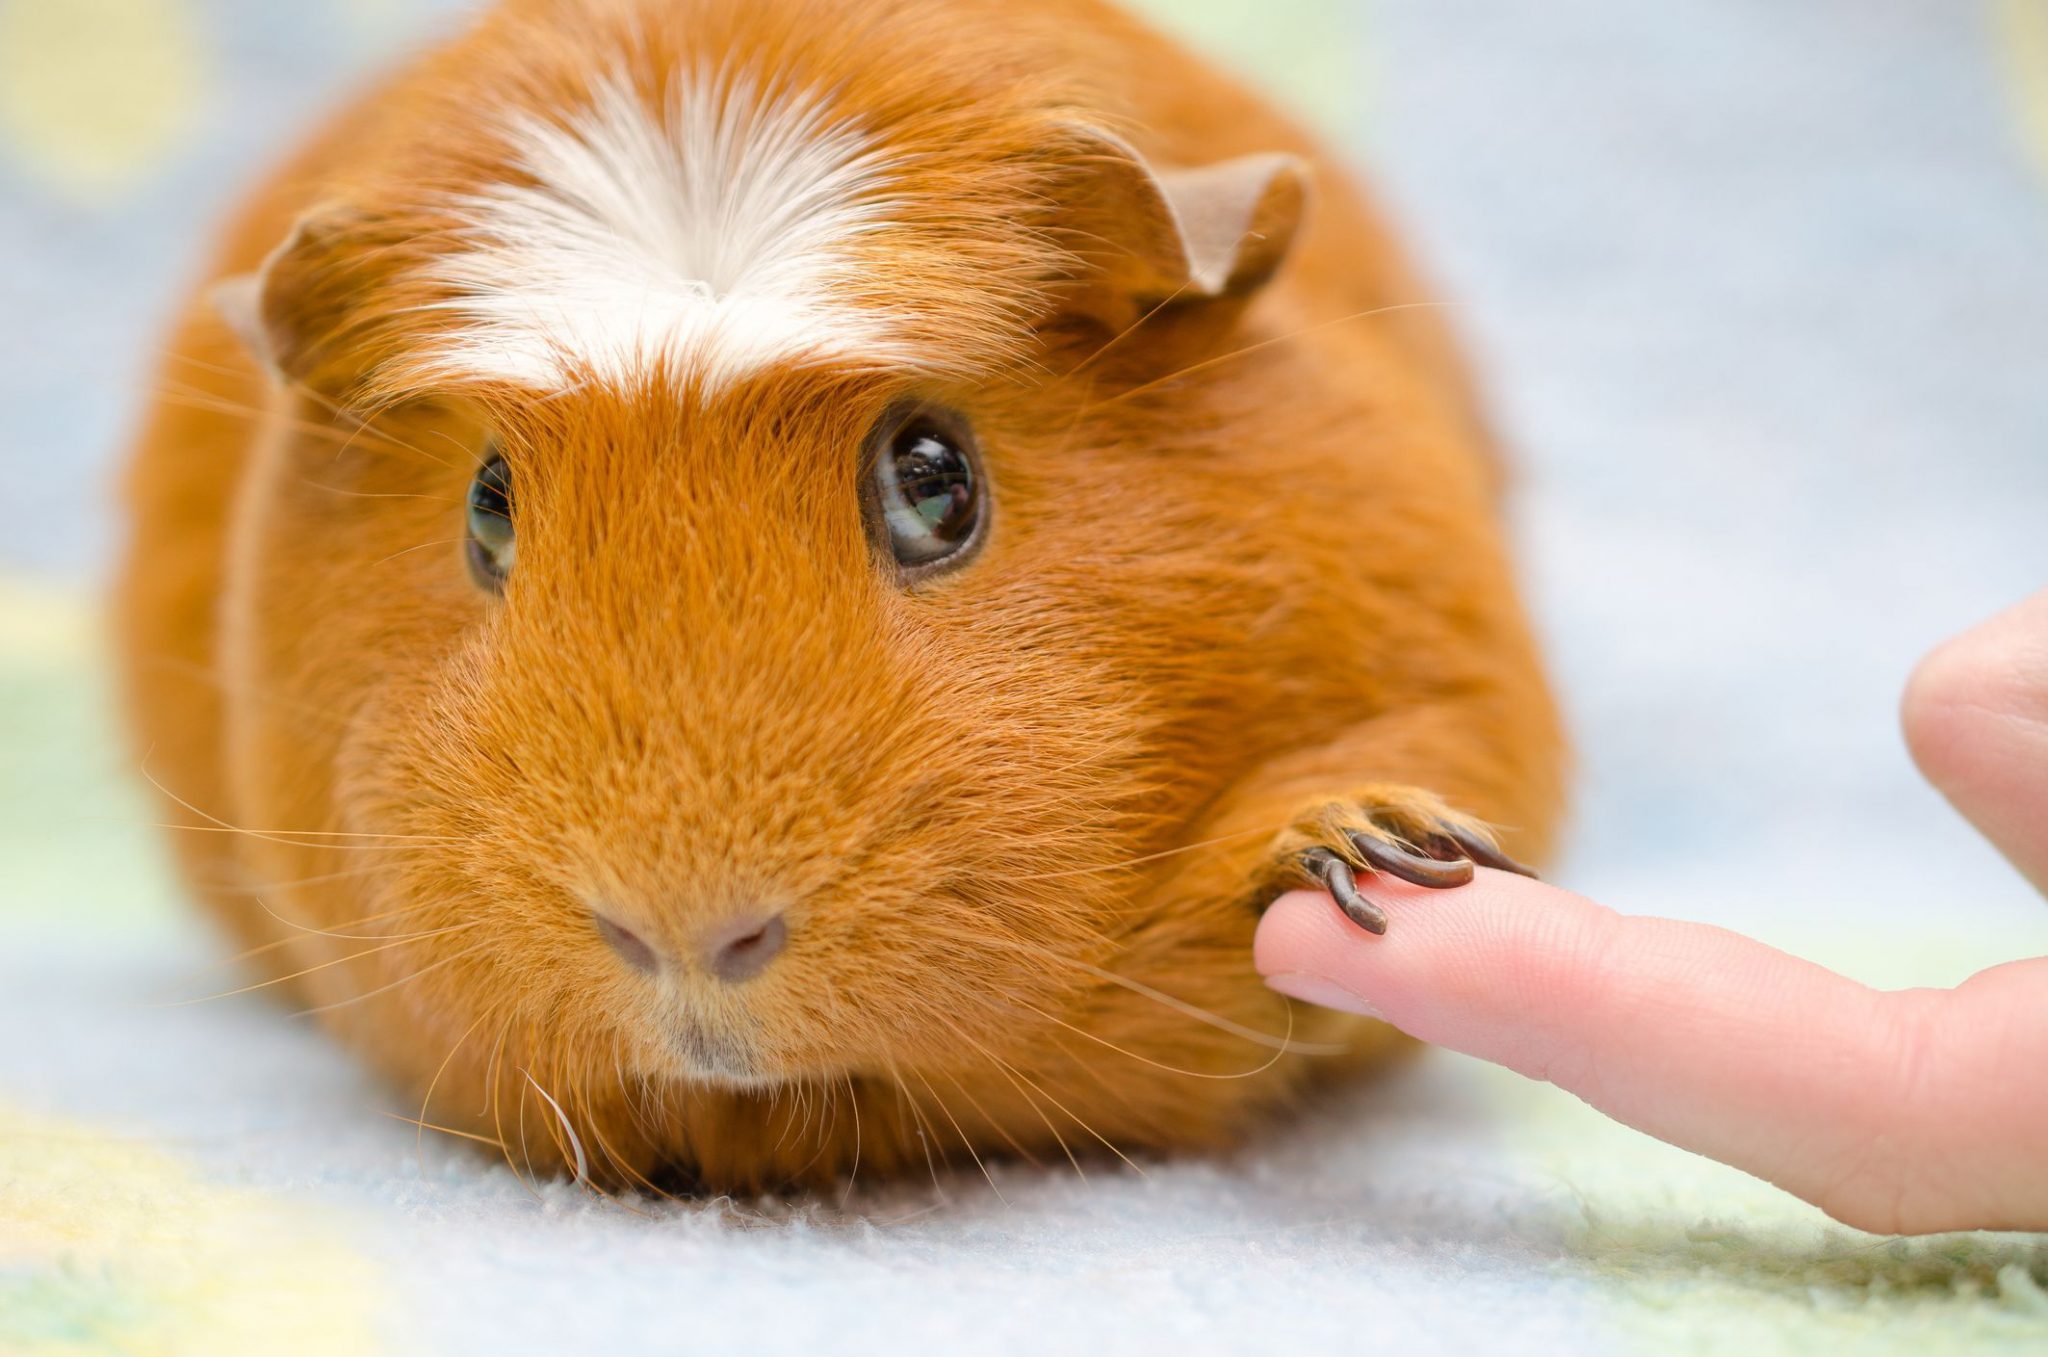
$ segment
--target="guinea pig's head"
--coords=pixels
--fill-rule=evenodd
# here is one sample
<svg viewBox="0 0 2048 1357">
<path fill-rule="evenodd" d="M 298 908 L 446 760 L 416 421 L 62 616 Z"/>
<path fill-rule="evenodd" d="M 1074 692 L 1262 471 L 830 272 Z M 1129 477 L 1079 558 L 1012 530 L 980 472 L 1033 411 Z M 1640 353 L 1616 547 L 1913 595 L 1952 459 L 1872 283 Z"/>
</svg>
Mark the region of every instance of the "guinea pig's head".
<svg viewBox="0 0 2048 1357">
<path fill-rule="evenodd" d="M 944 1110 L 964 1136 L 1064 1087 L 1044 1053 L 1103 1040 L 1104 969 L 1142 926 L 1138 885 L 1249 753 L 1217 737 L 1258 694 L 1242 623 L 1264 600 L 1232 572 L 1264 548 L 1231 540 L 1214 511 L 1255 488 L 1225 450 L 1251 399 L 1226 377 L 1123 398 L 1222 347 L 1291 240 L 1304 198 L 1300 163 L 1278 155 L 1170 172 L 1022 74 L 1014 51 L 943 61 L 914 33 L 877 28 L 826 52 L 730 7 L 687 33 L 656 25 L 628 45 L 501 20 L 396 92 L 348 176 L 227 304 L 283 383 L 241 524 L 227 628 L 241 706 L 232 745 L 244 815 L 329 836 L 257 843 L 258 879 L 328 931 L 372 940 L 323 978 L 333 1015 L 415 1080 L 547 1094 L 522 1108 L 639 1164 L 672 1157 L 741 1184 L 847 1167 L 841 1151 L 747 1141 L 779 1100 L 842 1089 L 868 1117 L 868 1163 L 916 1158 L 917 1123 Z M 1190 967 L 1227 953 L 1249 991 L 1248 913 Z M 432 1116 L 469 1117 L 476 1099 L 444 1098 Z"/>
</svg>

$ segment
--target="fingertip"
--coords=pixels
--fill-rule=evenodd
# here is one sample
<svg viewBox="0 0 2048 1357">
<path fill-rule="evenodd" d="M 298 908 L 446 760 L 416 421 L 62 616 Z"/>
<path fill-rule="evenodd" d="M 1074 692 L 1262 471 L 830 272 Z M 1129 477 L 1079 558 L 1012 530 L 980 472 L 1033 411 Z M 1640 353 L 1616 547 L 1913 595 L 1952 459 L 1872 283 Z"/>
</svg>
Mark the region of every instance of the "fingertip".
<svg viewBox="0 0 2048 1357">
<path fill-rule="evenodd" d="M 1482 872 L 1470 886 L 1433 892 L 1373 877 L 1371 891 L 1392 917 L 1388 935 L 1374 938 L 1349 923 L 1326 894 L 1297 891 L 1275 902 L 1256 933 L 1255 964 L 1275 991 L 1320 1006 L 1379 1018 L 1417 1038 L 1553 1082 L 1628 1125 L 1774 1181 L 1849 1223 L 1879 1231 L 2012 1226 L 2042 1219 L 2041 1197 L 2016 1197 L 1997 1165 L 2027 1162 L 2045 1106 L 2034 1085 L 2009 1075 L 2040 1064 L 2043 960 L 1981 975 L 1958 993 L 1881 995 L 1807 962 L 1714 926 L 1615 913 L 1569 892 L 1498 872 Z M 1943 1143 L 1968 1150 L 1945 1158 L 1924 1152 Z"/>
<path fill-rule="evenodd" d="M 1930 778 L 1938 782 L 1958 753 L 1957 745 L 1969 743 L 1973 726 L 1996 726 L 2003 716 L 2030 716 L 2038 720 L 2043 716 L 2044 692 L 2038 673 L 2048 658 L 2048 590 L 2044 590 L 1940 644 L 1921 659 L 1910 675 L 1901 703 L 1902 723 L 1910 750 Z"/>
<path fill-rule="evenodd" d="M 1530 920 L 1534 911 L 1554 911 L 1561 907 L 1599 909 L 1578 896 L 1535 879 L 1492 869 L 1480 869 L 1470 884 L 1450 889 L 1428 889 L 1378 876 L 1367 878 L 1360 887 L 1388 909 L 1392 921 L 1385 937 L 1376 937 L 1350 923 L 1325 891 L 1300 890 L 1281 896 L 1264 914 L 1254 940 L 1255 963 L 1263 976 L 1301 970 L 1304 964 L 1334 964 L 1371 957 L 1392 946 L 1404 951 L 1439 946 L 1460 938 L 1470 941 L 1474 932 L 1495 931 L 1495 920 Z"/>
<path fill-rule="evenodd" d="M 1901 700 L 1900 722 L 1908 749 L 1921 772 L 2044 892 L 2048 892 L 2048 837 L 2033 811 L 2048 791 L 2048 631 L 2048 590 L 1940 645 L 1917 664 Z"/>
<path fill-rule="evenodd" d="M 1285 893 L 1268 908 L 1259 923 L 1254 940 L 1254 964 L 1263 978 L 1299 973 L 1333 946 L 1343 946 L 1343 935 L 1330 927 L 1331 915 L 1345 924 L 1363 945 L 1377 940 L 1370 935 L 1348 924 L 1327 892 L 1303 890 Z"/>
<path fill-rule="evenodd" d="M 1956 780 L 1956 754 L 1966 746 L 1970 726 L 1982 712 L 1983 668 L 1970 648 L 1973 634 L 1947 641 L 1924 656 L 1913 668 L 1900 701 L 1899 723 L 1909 753 L 1923 776 L 1937 787 L 1946 789 Z"/>
<path fill-rule="evenodd" d="M 1605 916 L 1606 911 L 1555 887 L 1511 873 L 1482 869 L 1470 885 L 1434 891 L 1375 876 L 1367 888 L 1392 917 L 1387 934 L 1378 938 L 1353 925 L 1325 892 L 1297 891 L 1278 899 L 1262 920 L 1255 939 L 1254 960 L 1259 972 L 1284 993 L 1309 999 L 1308 990 L 1333 986 L 1356 1001 L 1329 1005 L 1355 1011 L 1367 1008 L 1418 1035 L 1443 1029 L 1443 1019 L 1475 1008 L 1495 1010 L 1509 994 L 1526 987 L 1532 958 L 1553 952 L 1575 935 L 1585 912 Z"/>
<path fill-rule="evenodd" d="M 1369 976 L 1373 950 L 1384 945 L 1385 936 L 1370 933 L 1347 918 L 1331 896 L 1321 891 L 1296 891 L 1278 899 L 1261 920 L 1254 942 L 1254 963 L 1268 987 L 1281 994 L 1323 1008 L 1391 1021 L 1377 1004 L 1360 991 L 1359 985 L 1373 986 L 1377 983 Z"/>
</svg>

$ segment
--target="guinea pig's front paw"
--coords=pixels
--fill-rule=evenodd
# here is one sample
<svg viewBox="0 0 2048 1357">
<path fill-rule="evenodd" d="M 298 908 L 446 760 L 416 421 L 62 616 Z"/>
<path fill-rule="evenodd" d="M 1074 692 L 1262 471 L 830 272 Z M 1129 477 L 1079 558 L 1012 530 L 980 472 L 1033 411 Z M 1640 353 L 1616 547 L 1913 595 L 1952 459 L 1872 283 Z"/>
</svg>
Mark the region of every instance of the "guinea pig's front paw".
<svg viewBox="0 0 2048 1357">
<path fill-rule="evenodd" d="M 1325 887 L 1348 918 L 1370 933 L 1385 934 L 1389 921 L 1384 909 L 1360 892 L 1359 875 L 1378 872 L 1430 889 L 1446 889 L 1470 883 L 1477 865 L 1534 877 L 1537 873 L 1500 852 L 1487 825 L 1452 809 L 1437 797 L 1414 787 L 1374 787 L 1355 797 L 1320 803 L 1304 812 L 1280 837 L 1270 861 L 1276 866 L 1266 900 L 1289 888 L 1304 885 Z"/>
</svg>

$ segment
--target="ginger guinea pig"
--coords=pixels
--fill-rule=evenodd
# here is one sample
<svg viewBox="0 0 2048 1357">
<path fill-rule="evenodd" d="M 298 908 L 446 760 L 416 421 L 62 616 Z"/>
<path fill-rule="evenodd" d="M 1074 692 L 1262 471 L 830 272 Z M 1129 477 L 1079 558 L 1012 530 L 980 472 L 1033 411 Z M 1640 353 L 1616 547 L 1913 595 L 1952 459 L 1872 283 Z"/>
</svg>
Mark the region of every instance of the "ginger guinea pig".
<svg viewBox="0 0 2048 1357">
<path fill-rule="evenodd" d="M 1387 236 L 1339 171 L 1287 121 L 1164 38 L 1097 0 L 509 0 L 342 115 L 247 205 L 180 328 L 129 480 L 134 532 L 118 601 L 136 756 L 170 801 L 181 867 L 265 978 L 397 1082 L 420 1121 L 499 1145 L 520 1170 L 741 1191 L 824 1184 L 995 1152 L 1049 1159 L 1223 1145 L 1324 1074 L 1384 1058 L 1401 1040 L 1375 1023 L 1292 1005 L 1260 984 L 1249 947 L 1261 906 L 1287 887 L 1324 883 L 1368 927 L 1376 872 L 1438 885 L 1543 848 L 1560 806 L 1561 739 L 1503 546 L 1493 464 L 1447 343 Z"/>
</svg>

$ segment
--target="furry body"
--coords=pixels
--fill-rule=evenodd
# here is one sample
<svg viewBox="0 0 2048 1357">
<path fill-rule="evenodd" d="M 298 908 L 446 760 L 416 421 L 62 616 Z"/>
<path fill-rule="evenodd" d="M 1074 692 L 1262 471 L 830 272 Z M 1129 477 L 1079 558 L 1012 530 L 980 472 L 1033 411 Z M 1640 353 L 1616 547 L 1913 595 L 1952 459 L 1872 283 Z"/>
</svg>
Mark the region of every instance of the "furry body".
<svg viewBox="0 0 2048 1357">
<path fill-rule="evenodd" d="M 134 534 L 119 602 L 137 755 L 174 804 L 184 870 L 265 975 L 391 1076 L 421 1120 L 497 1142 L 516 1163 L 630 1185 L 673 1171 L 720 1190 L 814 1184 L 989 1151 L 1047 1157 L 1226 1144 L 1316 1078 L 1399 1048 L 1381 1026 L 1290 1004 L 1261 986 L 1249 959 L 1257 912 L 1303 847 L 1455 806 L 1539 858 L 1559 811 L 1561 740 L 1502 545 L 1493 463 L 1444 336 L 1386 235 L 1335 166 L 1286 121 L 1172 44 L 1095 0 L 513 0 L 351 109 L 258 193 L 230 229 L 211 277 L 245 279 L 255 356 L 199 296 L 177 332 L 130 480 Z M 909 588 L 877 569 L 859 509 L 864 431 L 905 398 L 941 401 L 973 419 L 993 489 L 986 546 L 956 573 Z M 674 955 L 736 907 L 765 899 L 788 911 L 788 952 L 746 985 L 634 973 L 593 931 L 593 902 Z M 1159 286 L 1160 231 L 1125 229 L 1153 191 L 1147 166 L 1243 167 L 1172 192 L 1247 206 L 1178 287 Z M 460 504 L 485 445 L 502 446 L 520 482 L 519 567 L 499 600 L 464 577 Z M 1297 239 L 1265 223 L 1292 219 L 1292 164 L 1313 165 L 1317 190 Z"/>
</svg>

